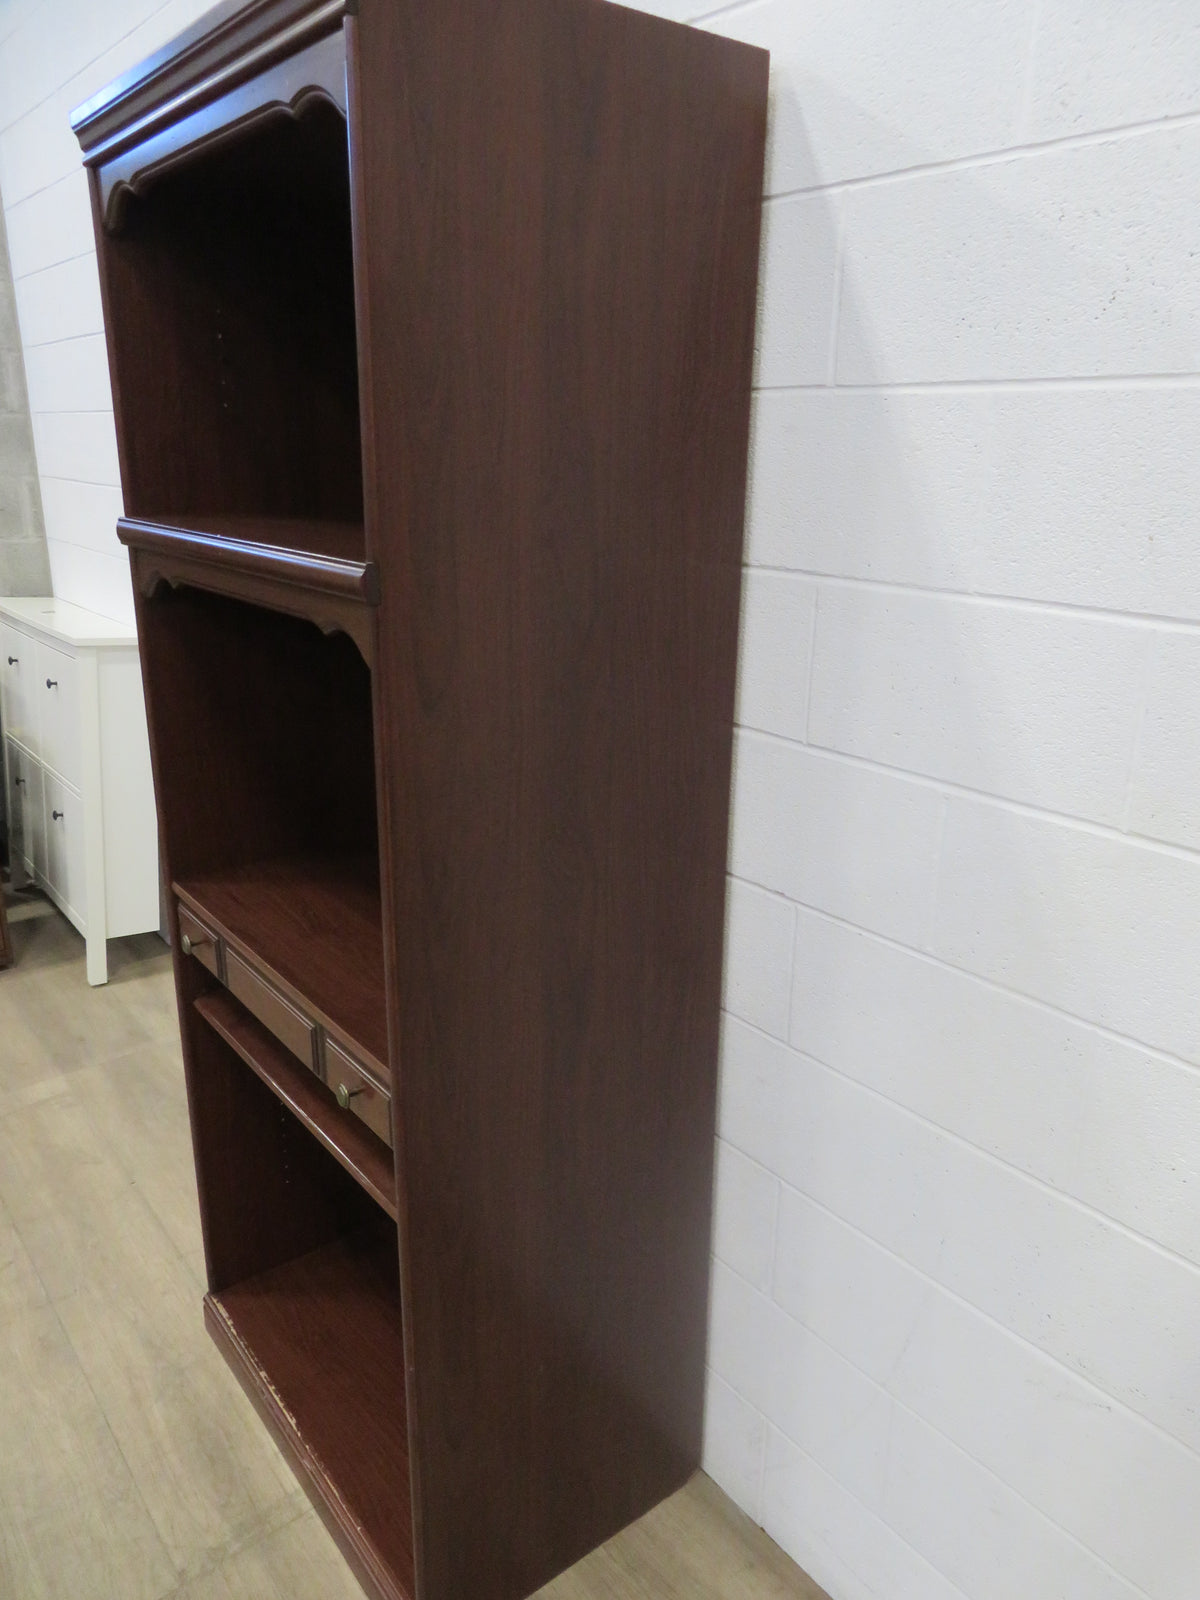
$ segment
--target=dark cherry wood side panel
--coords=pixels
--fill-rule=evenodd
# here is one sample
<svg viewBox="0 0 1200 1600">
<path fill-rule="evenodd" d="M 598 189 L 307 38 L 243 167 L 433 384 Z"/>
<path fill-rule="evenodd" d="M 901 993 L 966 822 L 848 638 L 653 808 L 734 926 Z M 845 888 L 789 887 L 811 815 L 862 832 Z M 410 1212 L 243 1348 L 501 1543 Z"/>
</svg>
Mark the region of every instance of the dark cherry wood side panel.
<svg viewBox="0 0 1200 1600">
<path fill-rule="evenodd" d="M 364 0 L 349 30 L 360 332 L 372 358 L 364 397 L 367 551 L 379 563 L 384 612 L 375 675 L 395 1080 L 419 1594 L 422 1600 L 518 1600 L 685 1480 L 699 1459 L 732 712 L 767 76 L 765 54 L 594 0 Z"/>
</svg>

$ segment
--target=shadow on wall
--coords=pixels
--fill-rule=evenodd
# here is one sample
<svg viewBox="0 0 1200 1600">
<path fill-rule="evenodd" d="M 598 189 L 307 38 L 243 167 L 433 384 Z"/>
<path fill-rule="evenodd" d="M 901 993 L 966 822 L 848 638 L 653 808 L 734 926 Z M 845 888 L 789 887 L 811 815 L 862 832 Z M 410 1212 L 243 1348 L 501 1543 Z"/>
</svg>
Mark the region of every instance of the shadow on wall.
<svg viewBox="0 0 1200 1600">
<path fill-rule="evenodd" d="M 51 593 L 51 579 L 12 277 L 3 222 L 3 209 L 0 205 L 0 595 L 38 595 Z"/>
</svg>

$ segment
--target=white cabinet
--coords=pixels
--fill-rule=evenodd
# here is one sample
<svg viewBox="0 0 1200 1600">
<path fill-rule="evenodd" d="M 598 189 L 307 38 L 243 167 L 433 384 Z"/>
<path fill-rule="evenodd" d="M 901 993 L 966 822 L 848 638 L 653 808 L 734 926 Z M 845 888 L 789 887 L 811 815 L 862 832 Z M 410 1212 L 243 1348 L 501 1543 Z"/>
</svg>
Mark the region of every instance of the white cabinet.
<svg viewBox="0 0 1200 1600">
<path fill-rule="evenodd" d="M 158 929 L 160 914 L 156 819 L 136 635 L 131 628 L 50 598 L 0 598 L 0 723 L 3 729 L 4 773 L 14 866 L 40 885 L 86 938 L 88 979 L 93 985 L 107 981 L 106 939 Z"/>
</svg>

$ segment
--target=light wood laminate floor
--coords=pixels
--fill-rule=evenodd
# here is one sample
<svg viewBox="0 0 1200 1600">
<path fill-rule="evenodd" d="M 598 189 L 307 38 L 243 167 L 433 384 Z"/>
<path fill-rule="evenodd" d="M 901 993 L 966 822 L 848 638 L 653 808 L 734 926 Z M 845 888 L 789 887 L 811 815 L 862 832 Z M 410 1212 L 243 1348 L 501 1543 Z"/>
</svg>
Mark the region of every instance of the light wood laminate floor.
<svg viewBox="0 0 1200 1600">
<path fill-rule="evenodd" d="M 168 950 L 154 935 L 110 944 L 110 983 L 93 991 L 86 983 L 83 941 L 44 901 L 28 897 L 10 907 L 16 964 L 0 974 L 0 1573 L 0 1596 L 28 1600 L 361 1600 L 361 1591 L 202 1327 L 203 1262 Z M 687 1488 L 540 1592 L 538 1600 L 827 1600 L 709 1480 L 699 1474 Z"/>
</svg>

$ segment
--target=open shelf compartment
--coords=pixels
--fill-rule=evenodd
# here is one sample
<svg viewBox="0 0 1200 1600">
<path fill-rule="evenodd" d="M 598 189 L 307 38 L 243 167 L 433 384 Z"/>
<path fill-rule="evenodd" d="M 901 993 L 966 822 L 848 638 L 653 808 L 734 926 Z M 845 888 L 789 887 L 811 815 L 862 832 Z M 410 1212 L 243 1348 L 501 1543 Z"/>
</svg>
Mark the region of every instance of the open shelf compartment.
<svg viewBox="0 0 1200 1600">
<path fill-rule="evenodd" d="M 195 158 L 138 182 L 105 230 L 105 270 L 109 334 L 127 513 L 135 519 L 193 530 L 207 518 L 283 518 L 307 524 L 321 554 L 346 558 L 346 528 L 358 528 L 352 555 L 362 561 L 363 498 L 348 143 L 345 117 L 328 99 L 310 98 L 290 113 L 253 120 Z M 213 525 L 214 538 L 238 537 L 231 529 Z"/>
<path fill-rule="evenodd" d="M 309 1495 L 352 1564 L 382 1595 L 413 1596 L 413 1543 L 401 1309 L 394 1229 L 369 1227 L 205 1297 L 205 1318 L 209 1332 L 288 1458 Z"/>
</svg>

